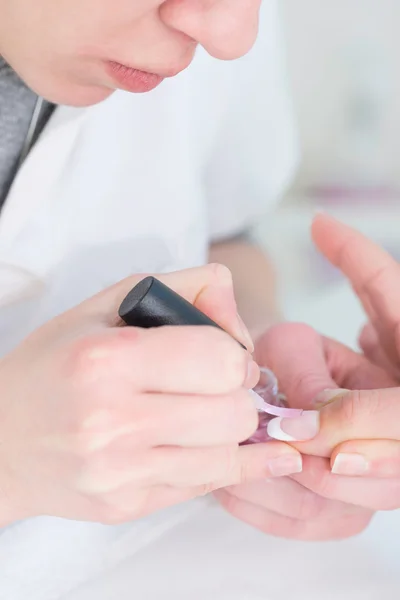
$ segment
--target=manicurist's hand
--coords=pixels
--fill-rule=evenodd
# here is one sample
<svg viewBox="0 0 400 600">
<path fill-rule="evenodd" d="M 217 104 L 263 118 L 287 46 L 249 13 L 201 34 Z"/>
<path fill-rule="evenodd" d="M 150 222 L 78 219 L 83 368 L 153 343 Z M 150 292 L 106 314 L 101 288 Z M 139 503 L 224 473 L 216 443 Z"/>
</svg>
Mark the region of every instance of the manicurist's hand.
<svg viewBox="0 0 400 600">
<path fill-rule="evenodd" d="M 280 472 L 279 465 L 290 456 L 300 458 L 296 450 L 281 442 L 259 447 L 238 447 L 257 429 L 257 414 L 246 388 L 252 387 L 258 379 L 258 369 L 251 357 L 231 336 L 251 348 L 251 341 L 237 316 L 230 273 L 223 266 L 212 265 L 159 277 L 220 324 L 230 335 L 211 327 L 164 327 L 150 330 L 122 327 L 117 315 L 120 303 L 130 290 L 143 276 L 134 276 L 108 289 L 38 329 L 18 348 L 0 361 L 0 520 L 3 525 L 22 518 L 46 514 L 74 519 L 113 523 L 138 518 L 159 509 L 206 493 L 222 486 L 268 477 Z"/>
</svg>

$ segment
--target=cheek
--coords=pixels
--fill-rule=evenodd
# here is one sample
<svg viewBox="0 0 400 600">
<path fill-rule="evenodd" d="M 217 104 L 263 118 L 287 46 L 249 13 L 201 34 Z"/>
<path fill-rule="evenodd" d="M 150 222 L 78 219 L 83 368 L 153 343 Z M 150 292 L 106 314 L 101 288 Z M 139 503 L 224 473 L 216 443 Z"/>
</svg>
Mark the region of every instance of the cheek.
<svg viewBox="0 0 400 600">
<path fill-rule="evenodd" d="M 79 54 L 84 54 L 91 49 L 97 54 L 100 49 L 101 56 L 109 49 L 125 43 L 133 43 L 133 38 L 136 33 L 147 29 L 149 20 L 154 19 L 158 12 L 158 6 L 162 4 L 160 0 L 93 0 L 73 0 L 76 7 L 73 19 L 67 24 L 70 47 L 80 50 Z M 72 15 L 71 7 L 69 6 L 67 15 Z"/>
</svg>

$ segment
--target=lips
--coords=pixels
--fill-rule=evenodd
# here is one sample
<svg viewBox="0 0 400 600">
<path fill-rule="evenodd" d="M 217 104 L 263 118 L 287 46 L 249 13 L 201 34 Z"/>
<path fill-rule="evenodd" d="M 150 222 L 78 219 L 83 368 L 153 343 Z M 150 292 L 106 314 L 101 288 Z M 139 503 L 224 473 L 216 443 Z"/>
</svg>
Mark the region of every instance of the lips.
<svg viewBox="0 0 400 600">
<path fill-rule="evenodd" d="M 115 83 L 118 88 L 135 93 L 142 93 L 150 91 L 158 86 L 163 81 L 164 77 L 160 75 L 143 71 L 126 66 L 119 63 L 111 61 L 107 63 L 106 68 L 108 73 Z"/>
</svg>

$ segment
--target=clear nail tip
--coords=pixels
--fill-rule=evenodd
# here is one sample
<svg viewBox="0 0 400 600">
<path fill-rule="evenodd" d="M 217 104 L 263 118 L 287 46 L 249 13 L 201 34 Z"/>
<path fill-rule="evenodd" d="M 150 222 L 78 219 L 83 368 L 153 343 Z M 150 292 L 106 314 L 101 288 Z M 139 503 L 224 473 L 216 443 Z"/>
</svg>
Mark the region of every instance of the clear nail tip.
<svg viewBox="0 0 400 600">
<path fill-rule="evenodd" d="M 253 391 L 251 390 L 255 403 L 256 407 L 259 412 L 259 427 L 253 436 L 249 439 L 247 443 L 259 443 L 268 441 L 272 439 L 267 432 L 267 428 L 268 424 L 272 418 L 277 417 L 292 418 L 299 417 L 304 411 L 301 409 L 292 409 L 287 407 L 285 396 L 279 392 L 278 382 L 276 377 L 273 372 L 266 368 L 260 368 L 261 375 L 259 382 Z"/>
</svg>

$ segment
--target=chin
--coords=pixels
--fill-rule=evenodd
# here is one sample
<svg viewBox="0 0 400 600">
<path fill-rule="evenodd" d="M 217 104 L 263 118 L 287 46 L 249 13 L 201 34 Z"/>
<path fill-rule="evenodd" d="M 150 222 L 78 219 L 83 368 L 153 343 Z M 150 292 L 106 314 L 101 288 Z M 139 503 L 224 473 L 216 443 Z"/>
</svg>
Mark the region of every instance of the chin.
<svg viewBox="0 0 400 600">
<path fill-rule="evenodd" d="M 61 87 L 53 87 L 46 89 L 41 92 L 41 95 L 54 104 L 76 107 L 87 107 L 98 104 L 105 100 L 114 93 L 115 90 L 102 86 L 77 85 L 73 86 L 67 84 Z"/>
<path fill-rule="evenodd" d="M 68 90 L 61 96 L 62 100 L 56 103 L 74 107 L 89 107 L 100 103 L 105 100 L 113 94 L 115 90 L 108 88 L 99 86 L 93 87 L 95 86 L 72 90 Z"/>
<path fill-rule="evenodd" d="M 48 77 L 43 77 L 43 71 L 39 74 L 36 72 L 30 72 L 24 73 L 21 69 L 20 76 L 33 91 L 50 102 L 59 105 L 64 105 L 74 107 L 88 107 L 99 103 L 107 99 L 115 90 L 107 86 L 75 79 L 60 75 L 62 72 L 62 68 L 55 72 L 48 69 Z"/>
</svg>

